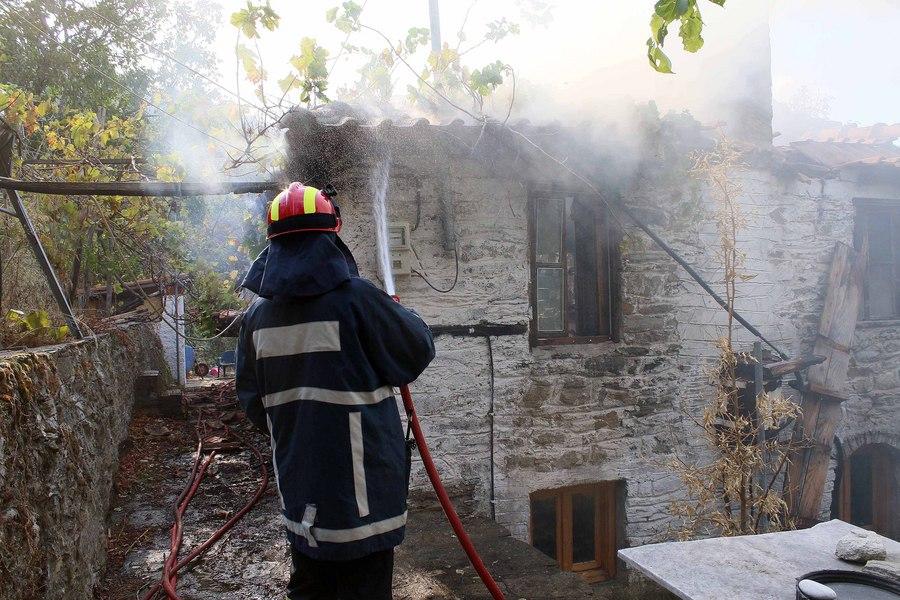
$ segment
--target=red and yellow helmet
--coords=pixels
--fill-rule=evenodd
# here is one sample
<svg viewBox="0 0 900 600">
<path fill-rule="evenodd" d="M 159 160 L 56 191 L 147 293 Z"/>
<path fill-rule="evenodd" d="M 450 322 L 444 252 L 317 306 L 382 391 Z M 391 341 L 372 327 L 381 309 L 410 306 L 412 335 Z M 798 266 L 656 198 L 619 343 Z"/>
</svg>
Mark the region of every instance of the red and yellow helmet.
<svg viewBox="0 0 900 600">
<path fill-rule="evenodd" d="M 294 181 L 273 199 L 269 207 L 267 218 L 267 239 L 291 233 L 308 231 L 331 232 L 338 233 L 342 225 L 339 208 L 333 201 L 334 189 L 328 185 L 324 191 Z"/>
</svg>

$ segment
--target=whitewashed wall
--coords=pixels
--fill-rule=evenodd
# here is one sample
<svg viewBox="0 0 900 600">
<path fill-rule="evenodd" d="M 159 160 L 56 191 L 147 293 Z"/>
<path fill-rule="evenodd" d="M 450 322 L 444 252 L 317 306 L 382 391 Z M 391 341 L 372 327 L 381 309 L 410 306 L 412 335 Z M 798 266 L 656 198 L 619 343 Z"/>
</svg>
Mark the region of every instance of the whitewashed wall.
<svg viewBox="0 0 900 600">
<path fill-rule="evenodd" d="M 180 295 L 166 295 L 164 299 L 164 310 L 160 321 L 157 325 L 157 330 L 163 349 L 166 364 L 174 380 L 181 386 L 186 385 L 186 370 L 184 316 L 184 297 Z"/>
<path fill-rule="evenodd" d="M 528 539 L 529 493 L 539 489 L 619 478 L 627 483 L 626 542 L 637 545 L 667 537 L 671 523 L 666 508 L 681 492 L 680 482 L 664 466 L 674 453 L 685 459 L 703 459 L 707 447 L 688 415 L 698 415 L 711 390 L 705 373 L 715 354 L 713 340 L 723 334 L 726 314 L 666 255 L 631 227 L 624 248 L 622 282 L 623 331 L 621 341 L 590 345 L 529 348 L 528 334 L 491 338 L 494 366 L 494 478 L 496 517 L 519 539 Z M 416 276 L 398 280 L 398 295 L 434 326 L 479 323 L 528 324 L 530 318 L 526 183 L 532 177 L 527 168 L 499 177 L 470 160 L 395 154 L 390 189 L 390 220 L 416 223 L 417 193 L 421 201 L 419 224 L 410 236 L 423 264 L 412 263 L 440 288 L 448 286 L 454 275 L 453 252 L 443 248 L 441 190 L 449 190 L 460 257 L 460 280 L 451 293 L 437 294 Z M 900 198 L 900 188 L 867 186 L 845 179 L 818 181 L 780 178 L 762 166 L 734 174 L 743 186 L 740 202 L 748 221 L 739 243 L 747 255 L 744 270 L 756 278 L 739 286 L 738 310 L 790 355 L 810 351 L 824 298 L 825 283 L 835 241 L 852 243 L 853 197 Z M 412 388 L 428 439 L 452 494 L 471 500 L 476 511 L 489 514 L 491 380 L 486 339 L 439 336 L 436 360 Z M 628 202 L 716 287 L 721 289 L 717 234 L 710 213 L 714 205 L 707 189 L 683 176 L 648 182 Z M 896 323 L 861 327 L 851 374 L 851 398 L 839 436 L 850 436 L 864 430 L 897 430 L 897 407 L 900 390 L 900 334 Z M 357 165 L 341 182 L 341 205 L 346 224 L 343 236 L 355 253 L 364 275 L 377 278 L 370 198 L 366 183 L 368 165 Z M 741 331 L 737 343 L 751 349 L 752 337 Z M 425 481 L 419 472 L 413 485 L 424 489 Z"/>
</svg>

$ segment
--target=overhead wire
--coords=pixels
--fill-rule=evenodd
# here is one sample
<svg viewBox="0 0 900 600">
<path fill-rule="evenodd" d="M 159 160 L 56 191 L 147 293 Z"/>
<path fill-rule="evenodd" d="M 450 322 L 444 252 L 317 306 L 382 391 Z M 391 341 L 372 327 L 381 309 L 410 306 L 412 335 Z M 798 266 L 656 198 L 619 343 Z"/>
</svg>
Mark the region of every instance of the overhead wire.
<svg viewBox="0 0 900 600">
<path fill-rule="evenodd" d="M 247 100 L 237 91 L 231 89 L 187 64 L 158 46 L 137 35 L 124 26 L 107 17 L 93 8 L 85 4 L 79 0 L 71 0 L 76 4 L 140 43 L 169 60 L 237 99 L 241 102 L 273 118 L 278 118 L 268 108 L 259 106 Z"/>
<path fill-rule="evenodd" d="M 83 64 L 133 97 L 143 102 L 179 123 L 197 132 L 222 146 L 226 146 L 242 154 L 246 154 L 247 150 L 219 138 L 188 121 L 178 117 L 98 68 L 83 57 L 75 53 L 61 44 L 59 48 Z M 6 11 L 5 16 L 10 17 L 29 27 L 45 38 L 52 39 L 52 36 L 16 13 L 11 9 L 10 5 L 4 2 L 0 2 L 0 6 Z"/>
</svg>

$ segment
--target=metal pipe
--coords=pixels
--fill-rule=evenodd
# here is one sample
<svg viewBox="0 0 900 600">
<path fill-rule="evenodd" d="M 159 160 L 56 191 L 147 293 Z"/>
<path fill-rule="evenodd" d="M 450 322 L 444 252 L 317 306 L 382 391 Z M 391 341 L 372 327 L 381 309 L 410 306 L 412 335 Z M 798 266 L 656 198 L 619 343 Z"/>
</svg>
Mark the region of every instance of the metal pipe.
<svg viewBox="0 0 900 600">
<path fill-rule="evenodd" d="M 275 182 L 217 182 L 213 183 L 193 182 L 86 182 L 26 181 L 0 176 L 0 189 L 55 195 L 90 195 L 113 196 L 151 196 L 172 197 L 258 193 L 283 188 L 282 184 Z"/>
<path fill-rule="evenodd" d="M 22 225 L 26 238 L 45 277 L 59 308 L 67 322 L 71 334 L 77 339 L 83 339 L 83 335 L 53 268 L 50 263 L 38 236 L 23 204 L 15 189 L 5 189 L 14 210 Z"/>
<path fill-rule="evenodd" d="M 728 311 L 729 307 L 726 301 L 718 295 L 693 267 L 678 254 L 640 219 L 635 213 L 625 206 L 623 202 L 615 202 L 614 210 L 618 210 L 627 216 L 663 250 L 676 262 L 724 309 Z M 771 342 L 756 328 L 732 308 L 730 312 L 735 319 L 752 334 L 765 343 L 784 360 L 788 360 L 788 355 L 783 352 Z M 606 202 L 604 198 L 600 199 Z"/>
</svg>

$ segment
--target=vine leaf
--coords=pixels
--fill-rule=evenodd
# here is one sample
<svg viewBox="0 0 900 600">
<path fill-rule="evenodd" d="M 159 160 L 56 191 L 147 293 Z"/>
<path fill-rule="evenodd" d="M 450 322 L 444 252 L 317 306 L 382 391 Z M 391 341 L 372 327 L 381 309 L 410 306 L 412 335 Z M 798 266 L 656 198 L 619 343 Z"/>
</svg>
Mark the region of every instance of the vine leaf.
<svg viewBox="0 0 900 600">
<path fill-rule="evenodd" d="M 647 41 L 648 50 L 647 55 L 651 68 L 661 73 L 673 73 L 671 61 L 664 52 L 663 48 L 669 27 L 674 21 L 679 21 L 679 35 L 684 50 L 694 53 L 700 50 L 704 44 L 704 40 L 702 36 L 703 24 L 702 16 L 698 4 L 699 0 L 658 0 L 654 6 L 654 11 L 650 20 L 651 37 Z M 708 0 L 717 6 L 724 6 L 726 0 Z"/>
</svg>

